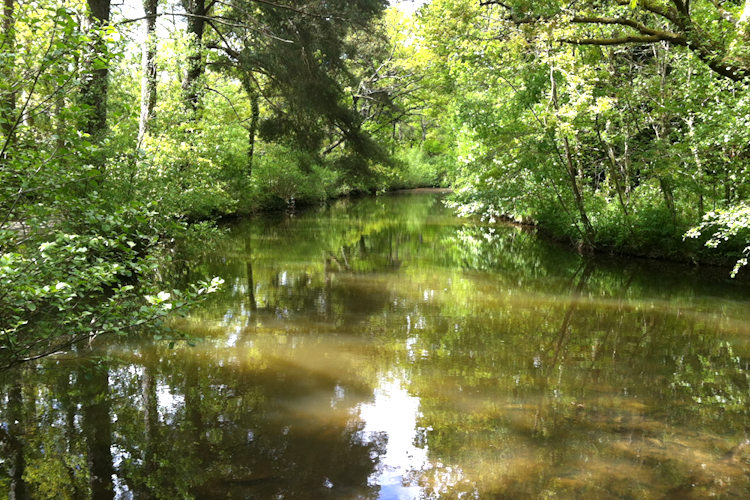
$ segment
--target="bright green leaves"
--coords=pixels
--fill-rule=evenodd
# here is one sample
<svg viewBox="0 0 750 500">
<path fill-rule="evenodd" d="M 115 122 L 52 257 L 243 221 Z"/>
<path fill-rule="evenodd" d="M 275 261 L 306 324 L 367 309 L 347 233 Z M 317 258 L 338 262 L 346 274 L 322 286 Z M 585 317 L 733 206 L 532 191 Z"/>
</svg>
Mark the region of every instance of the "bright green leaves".
<svg viewBox="0 0 750 500">
<path fill-rule="evenodd" d="M 57 230 L 52 238 L 37 243 L 20 246 L 16 252 L 6 252 L 0 255 L 0 319 L 0 366 L 10 365 L 31 357 L 60 349 L 75 341 L 107 333 L 124 334 L 136 327 L 162 318 L 173 311 L 185 309 L 220 288 L 222 281 L 217 278 L 209 282 L 197 284 L 183 292 L 161 290 L 157 271 L 167 257 L 159 248 L 160 231 L 173 227 L 172 223 L 162 224 L 154 212 L 144 207 L 129 206 L 112 209 L 90 197 L 72 222 L 59 219 Z"/>
<path fill-rule="evenodd" d="M 616 21 L 644 11 L 646 4 L 614 2 L 579 3 L 510 1 L 481 7 L 465 0 L 435 0 L 420 14 L 420 40 L 430 51 L 444 85 L 433 89 L 451 104 L 440 123 L 456 139 L 452 147 L 458 158 L 455 200 L 463 213 L 475 213 L 491 220 L 504 216 L 536 222 L 561 238 L 580 242 L 583 213 L 592 223 L 588 244 L 640 254 L 699 257 L 710 253 L 681 236 L 707 209 L 733 206 L 750 195 L 748 86 L 721 77 L 695 57 L 695 51 L 667 43 L 602 46 L 559 42 L 589 36 L 625 36 L 633 27 Z M 725 253 L 740 256 L 747 245 L 745 230 L 722 232 L 729 241 L 722 246 Z M 692 5 L 693 21 L 710 22 L 707 11 L 715 11 L 715 5 Z M 638 19 L 647 24 L 660 16 L 651 11 Z M 730 227 L 726 221 L 713 220 L 714 224 Z M 667 9 L 658 2 L 649 5 Z"/>
<path fill-rule="evenodd" d="M 705 243 L 705 247 L 716 248 L 720 246 L 732 245 L 736 247 L 741 242 L 750 242 L 750 205 L 743 203 L 738 205 L 719 210 L 711 211 L 704 215 L 702 224 L 691 229 L 685 234 L 685 238 L 698 238 L 703 234 L 711 234 Z M 743 256 L 738 259 L 730 276 L 735 277 L 741 268 L 748 264 L 748 256 L 750 256 L 750 245 L 746 245 L 741 251 Z"/>
</svg>

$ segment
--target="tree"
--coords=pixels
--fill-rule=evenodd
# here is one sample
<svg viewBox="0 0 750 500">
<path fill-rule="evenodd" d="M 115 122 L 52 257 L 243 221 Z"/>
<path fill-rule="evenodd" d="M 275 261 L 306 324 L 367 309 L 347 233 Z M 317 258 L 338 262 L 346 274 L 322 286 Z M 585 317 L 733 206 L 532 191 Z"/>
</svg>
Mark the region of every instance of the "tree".
<svg viewBox="0 0 750 500">
<path fill-rule="evenodd" d="M 573 2 L 543 2 L 482 0 L 481 4 L 485 6 L 501 6 L 507 21 L 517 24 L 544 23 L 550 22 L 556 25 L 578 25 L 584 28 L 582 32 L 575 31 L 559 39 L 570 44 L 606 46 L 666 42 L 672 45 L 686 47 L 718 74 L 732 80 L 738 81 L 750 76 L 750 54 L 747 47 L 750 30 L 750 0 L 745 0 L 743 8 L 714 0 L 668 0 L 622 0 Z"/>
<path fill-rule="evenodd" d="M 322 2 L 318 0 L 273 3 L 251 0 L 234 0 L 220 16 L 206 18 L 216 38 L 207 47 L 220 51 L 221 56 L 214 64 L 238 73 L 253 107 L 249 128 L 250 150 L 254 149 L 256 129 L 266 140 L 277 141 L 287 140 L 310 152 L 330 151 L 345 143 L 356 157 L 379 156 L 379 150 L 363 130 L 361 116 L 346 105 L 345 86 L 355 85 L 346 62 L 356 55 L 357 48 L 347 42 L 347 34 L 353 29 L 363 29 L 382 12 L 385 3 L 380 0 L 361 0 L 357 2 Z M 266 100 L 271 115 L 260 120 L 255 101 L 260 95 Z"/>
<path fill-rule="evenodd" d="M 80 92 L 82 105 L 86 107 L 81 114 L 81 130 L 96 140 L 101 139 L 106 131 L 107 123 L 107 104 L 109 63 L 106 36 L 106 27 L 109 21 L 110 11 L 110 0 L 87 0 L 88 10 L 86 18 L 86 27 L 91 40 L 84 58 L 84 67 Z"/>
<path fill-rule="evenodd" d="M 11 128 L 5 128 L 1 143 L 3 163 L 0 172 L 0 367 L 11 366 L 71 347 L 74 343 L 105 333 L 131 331 L 145 322 L 163 317 L 172 309 L 174 300 L 196 296 L 190 291 L 185 297 L 138 283 L 156 268 L 161 236 L 180 227 L 140 202 L 111 195 L 123 186 L 114 183 L 109 161 L 94 169 L 90 160 L 99 149 L 90 139 L 102 140 L 108 132 L 94 127 L 106 123 L 111 29 L 102 25 L 108 17 L 107 6 L 93 3 L 88 10 L 69 8 L 63 1 L 49 5 L 15 3 L 13 30 L 0 33 L 0 70 L 5 71 L 7 62 L 14 64 L 13 80 L 0 82 L 0 116 L 10 119 Z M 13 106 L 7 105 L 8 88 L 17 96 Z M 81 26 L 80 17 L 85 16 L 98 26 Z M 9 44 L 6 35 L 13 34 L 13 44 Z"/>
<path fill-rule="evenodd" d="M 15 0 L 4 0 L 2 18 L 2 32 L 0 42 L 0 48 L 4 57 L 0 64 L 0 75 L 4 84 L 0 89 L 0 96 L 2 96 L 2 101 L 0 104 L 0 127 L 4 142 L 12 142 L 13 138 L 16 102 L 16 92 L 14 88 L 15 83 L 14 72 L 15 39 L 14 12 Z"/>
<path fill-rule="evenodd" d="M 156 24 L 158 0 L 143 0 L 143 5 L 146 19 L 145 34 L 142 52 L 142 69 L 143 73 L 141 87 L 141 101 L 139 122 L 138 143 L 142 143 L 144 137 L 148 129 L 149 123 L 152 117 L 157 95 L 157 69 L 155 60 L 157 43 L 155 29 Z"/>
<path fill-rule="evenodd" d="M 259 104 L 260 98 L 260 92 L 256 85 L 256 81 L 251 70 L 245 68 L 241 78 L 243 87 L 251 104 L 251 115 L 248 130 L 247 176 L 252 178 L 253 159 L 254 161 L 257 133 L 260 117 L 260 108 Z"/>
<path fill-rule="evenodd" d="M 189 45 L 187 57 L 187 66 L 182 85 L 186 107 L 194 113 L 198 110 L 202 89 L 200 79 L 206 69 L 203 60 L 203 40 L 206 23 L 211 8 L 215 2 L 211 1 L 207 7 L 205 0 L 181 0 L 186 13 L 186 30 Z"/>
</svg>

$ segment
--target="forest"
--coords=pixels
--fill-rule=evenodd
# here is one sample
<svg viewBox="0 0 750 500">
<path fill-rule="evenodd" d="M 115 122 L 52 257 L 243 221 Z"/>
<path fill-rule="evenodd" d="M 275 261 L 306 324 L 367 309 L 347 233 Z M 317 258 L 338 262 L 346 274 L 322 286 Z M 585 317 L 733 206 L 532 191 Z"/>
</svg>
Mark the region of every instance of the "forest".
<svg viewBox="0 0 750 500">
<path fill-rule="evenodd" d="M 383 394 L 364 397 L 362 388 L 382 383 L 378 362 L 401 367 L 404 403 L 422 397 L 421 436 L 431 452 L 461 462 L 447 490 L 438 458 L 430 480 L 435 499 L 455 494 L 535 495 L 554 490 L 602 495 L 590 482 L 579 491 L 553 456 L 544 455 L 538 481 L 502 483 L 498 471 L 456 444 L 479 428 L 490 442 L 508 438 L 493 401 L 479 408 L 438 391 L 489 391 L 494 399 L 566 394 L 554 403 L 513 404 L 512 439 L 537 453 L 569 438 L 580 444 L 598 432 L 613 448 L 596 448 L 598 460 L 625 449 L 608 417 L 581 421 L 590 407 L 625 413 L 653 462 L 669 457 L 670 483 L 632 491 L 625 475 L 616 481 L 624 495 L 672 495 L 699 484 L 696 496 L 734 494 L 747 486 L 747 404 L 750 387 L 746 335 L 746 288 L 750 247 L 750 0 L 414 0 L 3 0 L 0 22 L 0 373 L 22 373 L 29 386 L 0 384 L 0 491 L 11 498 L 50 497 L 64 490 L 69 498 L 112 498 L 114 468 L 134 492 L 163 491 L 163 498 L 219 496 L 234 456 L 229 451 L 215 470 L 202 468 L 202 450 L 220 448 L 223 418 L 285 436 L 279 449 L 259 448 L 242 456 L 255 469 L 275 458 L 291 470 L 307 459 L 308 433 L 223 405 L 219 392 L 248 380 L 226 369 L 233 357 L 199 347 L 222 329 L 236 328 L 250 357 L 239 363 L 257 378 L 243 402 L 278 416 L 292 403 L 273 400 L 287 388 L 282 370 L 295 366 L 290 391 L 309 390 L 303 367 L 351 413 L 372 408 Z M 303 499 L 314 483 L 319 495 L 356 476 L 362 497 L 391 498 L 373 489 L 369 457 L 387 455 L 387 440 L 362 437 L 367 425 L 335 427 L 336 439 L 313 445 L 330 449 L 331 460 L 312 467 L 285 494 Z M 308 329 L 328 336 L 310 351 L 345 367 L 346 376 L 328 374 L 285 343 Z M 59 435 L 20 431 L 45 395 L 69 394 L 45 408 L 47 422 L 64 422 Z M 704 475 L 665 438 L 672 426 L 699 423 L 702 433 L 673 432 L 684 448 L 699 449 L 712 472 Z M 378 339 L 369 363 L 356 356 L 342 326 Z M 232 484 L 279 495 L 278 472 Z M 591 376 L 618 395 L 605 402 L 575 391 Z M 614 361 L 625 354 L 641 374 L 654 372 L 665 388 L 655 389 Z M 116 347 L 70 368 L 63 360 L 85 355 L 103 336 Z M 116 410 L 144 423 L 145 429 L 127 427 L 109 415 Z M 729 437 L 717 438 L 721 426 L 746 438 L 727 452 Z M 184 443 L 186 450 L 153 444 L 158 433 Z M 430 187 L 408 204 L 390 193 Z M 119 465 L 91 457 L 112 456 L 113 440 L 122 439 Z M 184 405 L 184 410 L 156 410 L 165 394 Z M 668 423 L 642 409 L 651 404 L 668 409 Z M 143 415 L 127 402 L 143 391 Z M 46 448 L 68 451 L 65 460 L 43 455 Z M 696 277 L 704 273 L 721 282 L 717 289 Z M 660 275 L 677 299 L 651 281 Z M 518 459 L 514 453 L 492 455 L 504 463 Z M 353 462 L 335 453 L 343 448 L 357 455 Z M 646 399 L 628 402 L 628 387 Z M 476 410 L 475 420 L 462 421 L 466 408 Z M 158 468 L 160 453 L 174 470 Z M 572 362 L 591 358 L 585 370 Z M 494 447 L 477 437 L 477 449 Z M 625 272 L 632 264 L 652 270 Z M 681 264 L 679 273 L 660 269 Z"/>
<path fill-rule="evenodd" d="M 0 46 L 1 197 L 0 210 L 2 356 L 10 365 L 106 332 L 120 333 L 185 307 L 219 286 L 219 281 L 196 283 L 177 294 L 158 281 L 158 264 L 168 258 L 175 241 L 210 239 L 218 219 L 270 210 L 288 210 L 342 196 L 420 186 L 453 187 L 452 206 L 461 214 L 530 224 L 583 250 L 727 264 L 733 258 L 735 275 L 747 261 L 750 175 L 750 2 L 666 1 L 557 2 L 434 0 L 411 15 L 380 0 L 337 1 L 193 0 L 113 4 L 109 0 L 24 2 L 4 0 Z M 63 324 L 64 335 L 50 333 Z"/>
</svg>

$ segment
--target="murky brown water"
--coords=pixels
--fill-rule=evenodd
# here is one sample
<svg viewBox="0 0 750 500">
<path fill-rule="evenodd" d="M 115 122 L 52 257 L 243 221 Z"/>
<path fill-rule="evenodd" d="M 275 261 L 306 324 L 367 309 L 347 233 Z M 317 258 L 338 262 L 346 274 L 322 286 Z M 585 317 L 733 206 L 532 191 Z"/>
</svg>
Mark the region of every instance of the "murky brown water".
<svg viewBox="0 0 750 500">
<path fill-rule="evenodd" d="M 220 275 L 226 279 L 226 289 L 174 327 L 206 339 L 194 347 L 146 341 L 108 342 L 92 353 L 51 360 L 2 375 L 0 496 L 24 489 L 32 498 L 298 498 L 302 499 L 521 498 L 747 498 L 750 494 L 750 409 L 750 291 L 747 285 L 729 280 L 724 270 L 701 270 L 658 263 L 583 258 L 518 228 L 486 225 L 454 218 L 435 193 L 410 193 L 340 203 L 300 215 L 238 224 L 203 260 L 181 264 L 191 277 Z"/>
</svg>

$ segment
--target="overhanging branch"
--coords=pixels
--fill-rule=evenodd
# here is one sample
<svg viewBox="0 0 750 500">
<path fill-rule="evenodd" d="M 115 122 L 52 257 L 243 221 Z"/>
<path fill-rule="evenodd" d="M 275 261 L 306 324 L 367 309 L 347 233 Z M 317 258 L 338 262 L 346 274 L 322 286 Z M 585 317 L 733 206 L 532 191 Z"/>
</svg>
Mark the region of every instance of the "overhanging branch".
<svg viewBox="0 0 750 500">
<path fill-rule="evenodd" d="M 656 41 L 662 40 L 680 44 L 685 44 L 685 37 L 670 31 L 654 29 L 647 26 L 642 23 L 626 18 L 619 18 L 588 16 L 576 16 L 570 21 L 576 24 L 592 24 L 619 25 L 629 27 L 636 30 L 642 35 L 647 36 L 656 37 Z"/>
<path fill-rule="evenodd" d="M 623 45 L 631 43 L 654 43 L 663 40 L 663 38 L 651 35 L 634 35 L 630 36 L 626 36 L 613 38 L 593 38 L 571 39 L 562 39 L 561 42 L 577 45 L 593 45 L 602 46 Z"/>
</svg>

